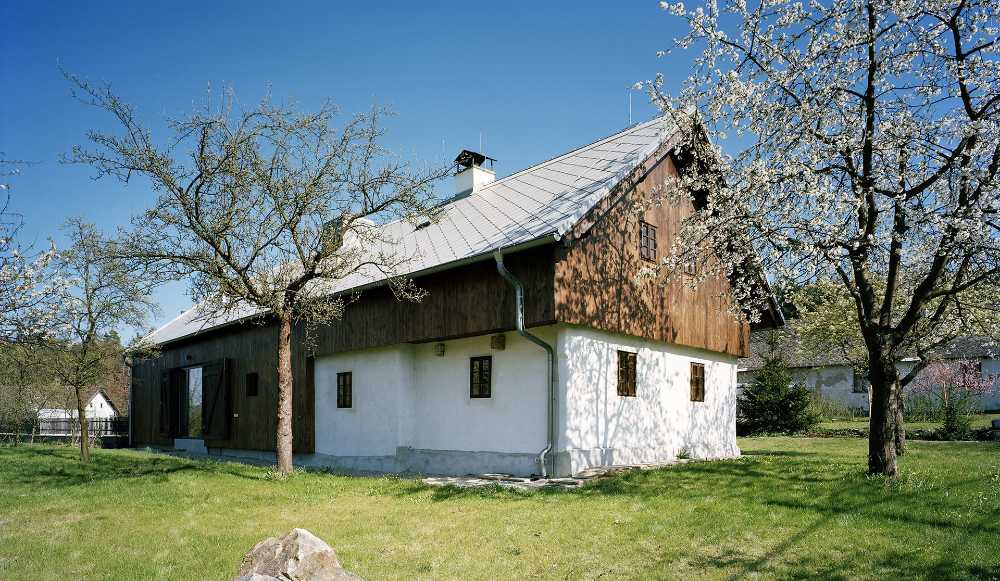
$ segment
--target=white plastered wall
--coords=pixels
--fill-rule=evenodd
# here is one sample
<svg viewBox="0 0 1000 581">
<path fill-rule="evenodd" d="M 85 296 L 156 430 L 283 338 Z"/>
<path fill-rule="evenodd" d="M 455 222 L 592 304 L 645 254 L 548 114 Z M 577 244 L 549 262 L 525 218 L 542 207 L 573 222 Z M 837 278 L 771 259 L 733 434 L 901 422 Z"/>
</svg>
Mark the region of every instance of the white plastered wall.
<svg viewBox="0 0 1000 581">
<path fill-rule="evenodd" d="M 739 456 L 735 435 L 735 392 L 737 359 L 728 355 L 655 342 L 575 326 L 560 326 L 558 340 L 561 413 L 559 426 L 560 440 L 557 445 L 563 466 L 569 461 L 573 473 L 589 466 L 671 461 L 682 452 L 701 459 Z M 637 397 L 624 397 L 617 395 L 617 359 L 619 350 L 637 352 Z M 705 402 L 690 402 L 690 371 L 692 362 L 705 364 Z"/>
<path fill-rule="evenodd" d="M 396 346 L 347 352 L 317 358 L 315 367 L 316 453 L 336 456 L 395 456 L 399 447 L 428 450 L 537 454 L 545 445 L 546 356 L 544 350 L 514 333 L 506 333 L 506 347 L 502 350 L 492 350 L 489 335 L 445 341 L 444 356 L 435 355 L 435 343 Z M 492 397 L 473 399 L 469 392 L 470 358 L 483 355 L 493 356 Z M 336 408 L 336 375 L 345 371 L 352 371 L 353 407 L 346 409 Z M 550 341 L 556 340 L 553 327 L 534 331 Z"/>
</svg>

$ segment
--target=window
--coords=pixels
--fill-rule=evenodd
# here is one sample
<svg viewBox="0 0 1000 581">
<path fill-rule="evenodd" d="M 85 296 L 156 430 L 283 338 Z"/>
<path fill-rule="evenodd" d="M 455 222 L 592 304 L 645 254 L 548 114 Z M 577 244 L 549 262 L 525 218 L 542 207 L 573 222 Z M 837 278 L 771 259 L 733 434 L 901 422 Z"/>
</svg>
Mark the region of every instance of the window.
<svg viewBox="0 0 1000 581">
<path fill-rule="evenodd" d="M 337 408 L 352 408 L 352 372 L 342 372 L 337 374 Z"/>
<path fill-rule="evenodd" d="M 853 382 L 852 393 L 867 394 L 871 384 L 867 374 L 862 374 L 855 370 L 853 377 Z"/>
<path fill-rule="evenodd" d="M 693 260 L 684 263 L 683 270 L 686 275 L 693 276 L 697 276 L 699 270 L 698 263 Z"/>
<path fill-rule="evenodd" d="M 482 356 L 470 358 L 470 398 L 491 398 L 491 380 L 492 356 Z"/>
<path fill-rule="evenodd" d="M 637 354 L 633 352 L 622 351 L 618 350 L 618 371 L 617 392 L 619 396 L 628 397 L 636 397 L 636 376 Z"/>
<path fill-rule="evenodd" d="M 691 401 L 699 402 L 703 402 L 705 397 L 705 371 L 704 364 L 700 363 L 691 363 L 690 376 L 690 397 Z"/>
<path fill-rule="evenodd" d="M 247 373 L 245 378 L 246 386 L 246 396 L 251 397 L 256 397 L 258 394 L 258 376 L 257 372 Z"/>
<path fill-rule="evenodd" d="M 656 243 L 656 227 L 645 222 L 640 222 L 640 255 L 642 259 L 650 261 L 655 261 L 657 252 Z"/>
</svg>

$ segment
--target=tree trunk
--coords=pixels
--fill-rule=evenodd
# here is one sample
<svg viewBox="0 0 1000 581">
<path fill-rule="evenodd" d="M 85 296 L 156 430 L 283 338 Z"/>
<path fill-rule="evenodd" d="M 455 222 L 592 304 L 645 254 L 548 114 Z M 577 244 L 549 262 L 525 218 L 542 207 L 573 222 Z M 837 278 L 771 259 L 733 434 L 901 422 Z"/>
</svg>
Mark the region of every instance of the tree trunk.
<svg viewBox="0 0 1000 581">
<path fill-rule="evenodd" d="M 898 379 L 898 373 L 897 378 L 892 387 L 893 395 L 893 403 L 892 407 L 893 417 L 894 438 L 897 457 L 898 456 L 904 455 L 906 450 L 906 436 L 904 416 L 905 406 L 903 389 Z"/>
<path fill-rule="evenodd" d="M 82 389 L 78 387 L 75 390 L 77 402 L 77 406 L 80 438 L 80 460 L 85 463 L 90 461 L 89 434 L 85 409 L 85 404 Z"/>
<path fill-rule="evenodd" d="M 281 316 L 278 345 L 278 393 L 277 416 L 276 451 L 277 468 L 280 473 L 286 475 L 291 473 L 293 465 L 292 457 L 293 443 L 293 437 L 292 416 L 293 412 L 292 397 L 293 382 L 291 356 L 291 315 L 286 313 Z"/>
<path fill-rule="evenodd" d="M 895 476 L 897 473 L 894 412 L 892 403 L 894 398 L 893 385 L 899 382 L 893 359 L 890 353 L 870 353 L 870 362 L 869 373 L 872 391 L 870 421 L 868 474 L 876 475 Z"/>
</svg>

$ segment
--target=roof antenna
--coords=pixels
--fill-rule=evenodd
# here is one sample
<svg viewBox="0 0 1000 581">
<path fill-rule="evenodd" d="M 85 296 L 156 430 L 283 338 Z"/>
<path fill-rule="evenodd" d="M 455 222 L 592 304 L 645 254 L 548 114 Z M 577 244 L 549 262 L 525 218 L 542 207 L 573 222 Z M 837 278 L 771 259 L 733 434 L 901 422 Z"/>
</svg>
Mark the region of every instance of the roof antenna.
<svg viewBox="0 0 1000 581">
<path fill-rule="evenodd" d="M 482 152 L 483 150 L 483 134 L 482 129 L 479 133 L 479 151 Z"/>
<path fill-rule="evenodd" d="M 630 85 L 627 89 L 628 114 L 628 127 L 632 127 L 632 88 Z"/>
</svg>

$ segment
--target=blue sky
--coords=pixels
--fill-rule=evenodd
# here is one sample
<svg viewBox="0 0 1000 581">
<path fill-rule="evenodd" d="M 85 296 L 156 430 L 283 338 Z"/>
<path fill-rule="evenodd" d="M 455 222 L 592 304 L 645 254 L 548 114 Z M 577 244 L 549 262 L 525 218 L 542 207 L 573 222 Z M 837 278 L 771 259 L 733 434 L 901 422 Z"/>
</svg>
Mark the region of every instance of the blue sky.
<svg viewBox="0 0 1000 581">
<path fill-rule="evenodd" d="M 155 197 L 145 182 L 94 181 L 89 168 L 59 164 L 59 156 L 84 141 L 88 129 L 116 129 L 112 119 L 72 99 L 59 67 L 96 81 L 110 81 L 119 95 L 137 107 L 141 119 L 161 138 L 168 135 L 164 120 L 189 112 L 210 87 L 232 86 L 241 101 L 254 103 L 269 90 L 274 100 L 292 101 L 309 110 L 330 99 L 350 114 L 377 103 L 391 106 L 399 114 L 389 122 L 386 145 L 397 153 L 420 160 L 449 160 L 462 148 L 478 149 L 481 131 L 486 137 L 486 152 L 496 159 L 500 177 L 627 126 L 626 86 L 662 71 L 672 86 L 687 74 L 691 55 L 682 52 L 659 60 L 655 54 L 680 32 L 681 22 L 661 11 L 654 0 L 586 2 L 286 2 L 202 2 L 5 2 L 0 5 L 0 151 L 8 158 L 36 162 L 14 181 L 12 208 L 25 216 L 25 238 L 43 243 L 50 236 L 60 243 L 59 227 L 67 217 L 79 214 L 110 232 L 150 204 Z M 167 321 L 191 304 L 181 282 L 156 292 L 163 311 L 155 323 Z M 656 113 L 644 95 L 633 96 L 633 120 L 646 120 Z"/>
</svg>

